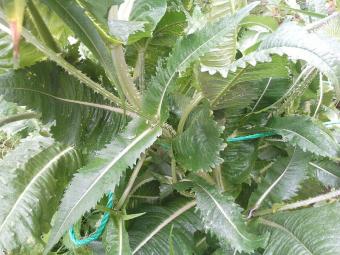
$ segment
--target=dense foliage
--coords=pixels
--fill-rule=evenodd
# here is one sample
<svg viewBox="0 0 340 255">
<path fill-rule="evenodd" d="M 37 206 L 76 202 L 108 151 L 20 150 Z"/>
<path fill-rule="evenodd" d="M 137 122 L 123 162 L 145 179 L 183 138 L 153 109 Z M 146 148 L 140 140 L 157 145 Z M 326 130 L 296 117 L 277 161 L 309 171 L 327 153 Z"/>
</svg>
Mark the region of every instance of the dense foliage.
<svg viewBox="0 0 340 255">
<path fill-rule="evenodd" d="M 0 219 L 0 254 L 98 254 L 117 255 L 140 254 L 217 255 L 221 254 L 328 255 L 340 254 L 340 167 L 339 163 L 340 117 L 338 101 L 340 97 L 340 21 L 340 2 L 321 0 L 292 1 L 176 0 L 0 0 Z M 77 245 L 69 231 L 72 227 L 77 239 L 92 237 L 96 230 L 105 227 L 103 235 L 86 245 Z M 106 225 L 100 223 L 104 214 L 109 217 Z M 113 198 L 112 209 L 105 206 Z"/>
</svg>

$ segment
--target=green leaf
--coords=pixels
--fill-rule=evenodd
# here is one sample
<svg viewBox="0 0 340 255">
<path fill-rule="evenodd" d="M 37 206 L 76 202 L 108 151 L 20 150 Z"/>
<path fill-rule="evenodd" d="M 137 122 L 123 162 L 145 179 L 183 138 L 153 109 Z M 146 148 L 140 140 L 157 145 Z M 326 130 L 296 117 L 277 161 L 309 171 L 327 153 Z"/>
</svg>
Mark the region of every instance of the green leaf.
<svg viewBox="0 0 340 255">
<path fill-rule="evenodd" d="M 144 25 L 142 22 L 124 21 L 119 20 L 109 21 L 109 26 L 110 34 L 120 39 L 122 42 L 127 43 L 130 35 L 137 33 L 139 31 L 143 31 L 144 29 Z"/>
<path fill-rule="evenodd" d="M 95 82 L 88 77 L 58 54 L 57 54 L 43 43 L 39 40 L 30 32 L 24 28 L 22 34 L 26 41 L 30 43 L 52 60 L 65 69 L 69 73 L 78 79 L 97 93 L 98 93 L 109 99 L 113 102 L 119 105 L 123 105 L 120 99 L 116 97 L 113 93 L 111 93 L 105 89 L 99 84 Z M 2 20 L 3 24 L 2 29 L 8 33 L 9 24 L 3 21 Z M 4 19 L 4 14 L 0 11 L 0 15 L 1 19 Z M 127 109 L 131 107 L 126 106 Z"/>
<path fill-rule="evenodd" d="M 242 252 L 240 253 L 229 247 L 230 248 L 221 248 L 215 251 L 212 255 L 245 255 L 248 253 Z M 255 252 L 250 254 L 254 255 L 260 255 L 263 253 Z"/>
<path fill-rule="evenodd" d="M 187 34 L 191 34 L 195 32 L 206 25 L 208 21 L 208 18 L 202 13 L 202 9 L 199 5 L 195 5 L 191 13 L 192 14 L 188 13 L 186 9 L 182 7 L 180 7 L 185 15 L 187 20 L 187 26 L 185 29 L 185 33 Z"/>
<path fill-rule="evenodd" d="M 251 196 L 249 204 L 252 206 L 254 205 L 253 210 L 257 209 L 261 206 L 264 201 L 268 204 L 279 203 L 283 200 L 287 200 L 295 196 L 300 187 L 301 182 L 307 178 L 308 164 L 311 158 L 305 153 L 299 149 L 295 148 L 290 156 L 291 157 L 281 157 L 277 159 L 274 163 L 267 171 L 266 175 L 258 185 L 257 189 Z"/>
<path fill-rule="evenodd" d="M 136 61 L 144 61 L 145 65 L 144 69 L 145 75 L 145 81 L 149 81 L 151 77 L 155 73 L 158 62 L 168 56 L 169 53 L 179 37 L 182 35 L 186 24 L 186 19 L 185 15 L 181 12 L 177 12 L 168 10 L 160 21 L 157 26 L 153 32 L 153 36 L 145 42 L 143 41 L 139 42 L 139 44 L 145 43 L 141 48 L 141 50 L 145 50 L 144 54 L 138 56 L 138 51 L 133 52 L 132 56 L 126 55 L 129 57 L 128 61 L 131 62 L 131 66 L 135 65 Z"/>
<path fill-rule="evenodd" d="M 308 10 L 316 13 L 321 14 L 327 15 L 328 14 L 327 5 L 327 1 L 325 0 L 311 0 L 313 1 L 309 1 L 306 3 Z"/>
<path fill-rule="evenodd" d="M 34 1 L 34 4 L 40 15 L 54 39 L 56 44 L 58 44 L 60 48 L 66 48 L 69 42 L 68 39 L 72 34 L 72 31 L 68 28 L 60 17 L 56 13 L 51 10 L 41 1 Z M 25 21 L 25 27 L 41 38 L 41 31 L 35 31 L 41 27 L 31 20 L 27 18 Z M 28 15 L 32 15 L 30 10 Z"/>
<path fill-rule="evenodd" d="M 228 91 L 223 98 L 223 108 L 223 114 L 225 117 L 226 134 L 231 134 L 236 129 L 240 127 L 242 118 L 251 112 L 255 111 L 257 109 L 261 109 L 277 101 L 287 89 L 289 86 L 289 80 L 285 79 L 270 79 L 247 82 L 243 84 L 239 84 L 238 86 L 232 86 Z M 211 85 L 216 84 L 214 79 L 216 75 L 210 77 L 212 78 Z"/>
<path fill-rule="evenodd" d="M 76 1 L 66 0 L 64 1 L 44 0 L 42 1 L 51 9 L 58 14 L 63 21 L 69 26 L 80 39 L 91 51 L 100 62 L 105 66 L 112 63 L 109 50 L 96 28 L 89 18 L 86 15 L 84 10 L 78 5 Z M 106 69 L 110 71 L 110 68 Z"/>
<path fill-rule="evenodd" d="M 117 0 L 119 1 L 111 0 L 104 0 L 99 2 L 94 0 L 78 0 L 78 2 L 85 10 L 86 15 L 89 17 L 98 30 L 102 37 L 112 44 L 127 42 L 129 35 L 139 30 L 143 30 L 144 24 L 141 22 L 132 22 L 117 20 L 108 21 L 109 14 L 108 16 L 109 11 L 112 6 L 121 4 L 125 0 Z"/>
<path fill-rule="evenodd" d="M 250 232 L 241 213 L 242 209 L 236 204 L 231 196 L 219 193 L 214 187 L 209 185 L 204 181 L 198 177 L 193 176 L 192 178 L 196 186 L 194 189 L 196 194 L 197 204 L 197 209 L 200 211 L 201 217 L 206 229 L 215 234 L 222 246 L 226 247 L 229 245 L 237 251 L 244 251 L 250 253 L 259 248 L 264 246 L 266 242 L 266 236 L 256 235 Z"/>
<path fill-rule="evenodd" d="M 104 0 L 99 2 L 94 0 L 77 0 L 77 2 L 84 10 L 86 15 L 91 21 L 105 41 L 106 41 L 111 44 L 115 44 L 123 42 L 117 37 L 113 37 L 108 33 L 109 29 L 108 22 L 109 11 L 112 6 L 120 4 L 123 0 Z"/>
<path fill-rule="evenodd" d="M 274 17 L 268 16 L 263 16 L 249 15 L 249 16 L 243 19 L 240 25 L 244 27 L 259 26 L 266 28 L 267 30 L 272 32 L 276 30 L 279 26 L 278 22 Z"/>
<path fill-rule="evenodd" d="M 164 15 L 166 11 L 167 7 L 167 0 L 135 0 L 133 6 L 132 11 L 129 17 L 129 21 L 138 22 L 144 23 L 144 30 L 137 32 L 133 34 L 129 37 L 129 42 L 132 43 L 144 38 L 148 37 L 152 37 L 153 32 L 156 27 L 158 23 Z"/>
<path fill-rule="evenodd" d="M 95 105 L 91 107 L 77 103 L 73 103 L 72 100 L 90 102 L 99 105 L 106 105 L 107 101 L 87 88 L 76 79 L 68 74 L 51 62 L 42 62 L 28 68 L 10 72 L 8 74 L 0 76 L 0 92 L 6 100 L 13 101 L 30 108 L 42 112 L 42 121 L 47 122 L 55 121 L 55 125 L 52 129 L 52 132 L 57 139 L 69 144 L 85 145 L 92 149 L 101 146 L 111 141 L 112 137 L 121 129 L 122 123 L 122 119 L 121 114 L 117 114 L 105 109 L 98 109 Z M 103 73 L 99 71 L 93 71 L 93 76 L 99 76 Z M 84 62 L 84 67 L 94 69 L 93 65 L 86 65 Z M 105 129 L 102 128 L 105 124 Z"/>
<path fill-rule="evenodd" d="M 4 99 L 0 99 L 0 155 L 0 159 L 3 159 L 5 155 L 16 147 L 20 143 L 20 139 L 27 137 L 31 133 L 40 129 L 41 127 L 39 121 L 38 123 L 36 118 L 39 118 L 39 114 L 34 112 L 28 111 L 23 107 L 17 105 L 17 104 L 5 101 Z"/>
<path fill-rule="evenodd" d="M 316 68 L 326 75 L 329 80 L 336 89 L 338 96 L 340 96 L 340 52 L 339 54 L 340 44 L 325 37 L 321 37 L 314 33 L 310 33 L 302 27 L 289 23 L 283 25 L 276 31 L 267 37 L 261 44 L 258 50 L 251 54 L 235 62 L 247 62 L 249 63 L 254 62 L 258 59 L 265 59 L 271 54 L 277 54 L 281 55 L 286 54 L 291 60 L 304 60 L 310 65 Z"/>
<path fill-rule="evenodd" d="M 257 145 L 252 142 L 239 142 L 235 143 L 229 143 L 222 155 L 224 162 L 222 165 L 222 174 L 226 179 L 234 184 L 239 184 L 245 181 L 248 177 L 251 171 L 253 170 L 257 156 Z"/>
<path fill-rule="evenodd" d="M 127 1 L 119 8 L 118 15 L 118 20 L 110 20 L 109 25 L 110 33 L 114 36 L 121 39 L 125 43 L 132 44 L 144 38 L 148 38 L 152 37 L 154 29 L 155 29 L 158 23 L 164 15 L 167 8 L 167 4 L 166 0 L 138 0 L 134 1 Z M 128 8 L 132 7 L 131 10 Z"/>
<path fill-rule="evenodd" d="M 224 78 L 218 74 L 212 76 L 205 73 L 199 74 L 199 79 L 204 95 L 210 100 L 211 104 L 214 109 L 222 109 L 230 106 L 230 100 L 236 96 L 234 95 L 230 96 L 234 87 L 234 91 L 240 91 L 241 97 L 243 94 L 242 92 L 244 89 L 246 94 L 249 90 L 256 92 L 255 96 L 251 97 L 244 96 L 239 98 L 238 102 L 244 100 L 255 99 L 260 96 L 262 89 L 254 83 L 269 78 L 288 78 L 289 73 L 287 67 L 288 63 L 286 59 L 281 57 L 273 57 L 270 62 L 259 63 L 255 65 L 247 64 L 240 66 L 236 69 L 229 72 L 227 78 Z"/>
<path fill-rule="evenodd" d="M 340 225 L 339 220 L 340 204 L 336 203 L 313 208 L 303 209 L 292 212 L 286 212 L 278 213 L 273 216 L 259 219 L 262 225 L 261 230 L 263 233 L 269 231 L 271 234 L 268 244 L 263 254 L 268 255 L 272 254 L 279 255 L 294 255 L 298 254 L 305 255 L 331 255 L 340 253 Z"/>
<path fill-rule="evenodd" d="M 172 224 L 169 236 L 169 255 L 175 255 L 175 252 L 173 242 L 172 240 L 173 236 L 173 226 Z"/>
<path fill-rule="evenodd" d="M 113 62 L 111 57 L 111 53 L 103 38 L 101 36 L 95 25 L 91 20 L 86 14 L 84 9 L 75 1 L 71 0 L 60 1 L 50 0 L 43 0 L 44 3 L 51 9 L 58 14 L 59 17 L 72 29 L 75 34 L 87 47 L 94 55 L 99 61 L 103 67 L 108 77 L 115 86 L 117 86 L 118 91 L 122 93 L 121 85 L 117 76 L 117 72 L 116 67 Z"/>
<path fill-rule="evenodd" d="M 320 21 L 317 21 L 316 25 L 317 23 L 318 25 L 312 31 L 320 35 L 320 36 L 324 36 L 333 38 L 339 42 L 340 42 L 340 17 L 339 13 L 334 13 L 334 14 Z M 313 25 L 315 24 L 311 24 L 311 26 Z"/>
<path fill-rule="evenodd" d="M 292 115 L 293 116 L 279 117 L 275 117 L 269 122 L 268 127 L 273 131 L 282 136 L 284 140 L 294 146 L 298 146 L 304 151 L 309 151 L 315 154 L 327 157 L 336 157 L 339 151 L 339 146 L 328 130 L 324 127 L 321 123 L 313 122 L 311 118 L 306 116 L 302 116 Z"/>
<path fill-rule="evenodd" d="M 113 0 L 103 0 L 99 1 L 93 0 L 79 0 L 86 9 L 86 11 L 90 12 L 95 18 L 96 20 L 102 24 L 106 24 L 107 22 L 108 12 L 111 6 L 115 5 L 120 4 L 121 1 Z"/>
<path fill-rule="evenodd" d="M 176 44 L 170 56 L 167 61 L 165 68 L 163 69 L 159 66 L 156 75 L 152 79 L 148 89 L 144 98 L 143 110 L 147 115 L 163 121 L 167 118 L 167 96 L 172 85 L 179 71 L 181 71 L 187 68 L 189 64 L 205 53 L 212 47 L 219 43 L 221 38 L 227 33 L 235 28 L 237 25 L 258 3 L 256 2 L 240 10 L 237 14 L 210 25 L 208 25 L 195 33 L 187 36 L 179 40 Z"/>
<path fill-rule="evenodd" d="M 129 244 L 129 239 L 128 234 L 126 231 L 124 221 L 121 217 L 115 217 L 110 219 L 106 227 L 106 229 L 103 236 L 103 244 L 105 248 L 106 253 L 104 254 L 109 255 L 132 255 L 131 250 Z"/>
<path fill-rule="evenodd" d="M 314 176 L 326 186 L 329 187 L 335 188 L 339 188 L 340 186 L 340 168 L 339 163 L 326 159 L 321 159 L 323 160 L 313 161 L 309 162 L 310 168 L 312 171 Z"/>
<path fill-rule="evenodd" d="M 1 40 L 0 47 L 0 74 L 5 73 L 14 69 L 13 62 L 13 46 L 11 40 L 11 36 L 3 31 L 0 31 L 0 42 Z M 19 46 L 20 55 L 19 62 L 19 67 L 23 67 L 30 66 L 43 59 L 44 57 L 35 47 L 22 40 Z"/>
<path fill-rule="evenodd" d="M 288 109 L 294 105 L 294 102 L 299 100 L 303 95 L 311 84 L 312 84 L 314 80 L 315 82 L 318 75 L 319 74 L 317 69 L 310 67 L 305 67 L 300 74 L 289 88 L 285 94 L 281 96 L 279 100 L 274 103 L 267 108 L 261 109 L 259 112 L 267 110 L 268 108 L 272 108 L 279 103 L 278 112 L 283 112 L 287 109 Z"/>
<path fill-rule="evenodd" d="M 236 26 L 234 29 L 227 33 L 220 39 L 220 43 L 212 48 L 205 54 L 200 58 L 201 68 L 201 72 L 209 72 L 211 75 L 216 73 L 216 72 L 220 73 L 224 77 L 226 77 L 228 73 L 228 67 L 235 59 L 236 54 L 237 50 L 237 37 L 238 29 Z M 207 7 L 209 11 L 204 19 L 209 22 L 213 22 L 218 20 L 226 16 L 229 16 L 235 13 L 236 9 L 235 3 L 238 1 L 230 0 L 213 0 L 209 2 L 209 6 Z"/>
<path fill-rule="evenodd" d="M 213 118 L 213 116 L 208 107 L 205 107 L 194 113 L 187 129 L 181 134 L 174 139 L 172 144 L 176 160 L 187 169 L 193 171 L 203 170 L 207 171 L 219 165 L 223 162 L 219 154 L 224 149 L 225 145 L 224 141 L 220 137 L 224 129 L 218 125 Z"/>
<path fill-rule="evenodd" d="M 11 36 L 8 34 L 2 31 L 0 33 L 0 73 L 3 73 L 12 68 L 13 68 L 13 60 L 12 53 L 13 51 L 11 43 Z"/>
<path fill-rule="evenodd" d="M 142 153 L 153 144 L 157 137 L 161 134 L 161 130 L 158 126 L 150 127 L 138 118 L 129 124 L 126 131 L 105 148 L 98 152 L 95 158 L 93 159 L 75 175 L 70 185 L 65 194 L 56 216 L 51 234 L 45 253 L 47 253 L 69 228 L 87 211 L 94 207 L 98 201 L 104 194 L 114 190 L 125 170 L 133 165 Z"/>
<path fill-rule="evenodd" d="M 19 145 L 13 150 L 8 153 L 0 162 L 1 169 L 0 174 L 0 183 L 4 188 L 0 190 L 0 196 L 3 205 L 0 210 L 0 250 L 12 254 L 17 254 L 25 251 L 29 253 L 30 249 L 40 249 L 39 253 L 43 250 L 41 236 L 48 231 L 50 222 L 62 193 L 65 183 L 71 175 L 73 171 L 79 167 L 81 163 L 78 155 L 72 147 L 65 147 L 54 144 L 53 139 L 36 134 L 32 134 L 21 141 Z"/>
<path fill-rule="evenodd" d="M 6 101 L 2 98 L 0 98 L 0 129 L 4 131 L 6 131 L 6 125 L 11 125 L 11 123 L 27 119 L 35 119 L 41 117 L 36 113 L 28 110 L 24 107 L 23 106 L 19 106 L 15 103 Z M 26 113 L 27 118 L 23 117 L 24 118 L 15 118 L 15 116 L 21 116 L 19 115 L 25 116 Z M 22 125 L 20 125 L 19 129 L 24 127 L 27 123 L 22 123 Z"/>
<path fill-rule="evenodd" d="M 173 247 L 174 254 L 178 255 L 185 254 L 192 254 L 194 246 L 193 234 L 200 228 L 200 220 L 193 210 L 194 202 L 178 198 L 178 199 L 163 206 L 151 206 L 139 208 L 146 213 L 145 215 L 136 219 L 131 226 L 129 232 L 131 248 L 133 246 L 133 254 L 143 255 L 164 254 L 169 254 L 169 250 Z M 169 235 L 172 228 L 172 246 L 169 242 Z"/>
</svg>

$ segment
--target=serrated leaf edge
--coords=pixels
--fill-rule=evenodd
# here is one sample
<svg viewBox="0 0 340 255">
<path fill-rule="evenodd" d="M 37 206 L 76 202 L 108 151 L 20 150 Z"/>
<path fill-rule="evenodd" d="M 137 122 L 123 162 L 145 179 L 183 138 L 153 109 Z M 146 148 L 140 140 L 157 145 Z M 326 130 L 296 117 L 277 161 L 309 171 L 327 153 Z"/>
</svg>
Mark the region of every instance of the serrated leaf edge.
<svg viewBox="0 0 340 255">
<path fill-rule="evenodd" d="M 0 226 L 0 232 L 2 232 L 2 230 L 5 226 L 8 220 L 9 220 L 16 208 L 18 206 L 25 195 L 27 191 L 31 190 L 30 189 L 35 183 L 45 172 L 49 170 L 49 168 L 61 158 L 68 153 L 75 149 L 72 147 L 68 147 L 62 151 L 55 156 L 38 172 L 25 188 L 17 199 L 15 203 L 12 207 L 12 208 L 8 214 L 5 219 Z"/>
</svg>

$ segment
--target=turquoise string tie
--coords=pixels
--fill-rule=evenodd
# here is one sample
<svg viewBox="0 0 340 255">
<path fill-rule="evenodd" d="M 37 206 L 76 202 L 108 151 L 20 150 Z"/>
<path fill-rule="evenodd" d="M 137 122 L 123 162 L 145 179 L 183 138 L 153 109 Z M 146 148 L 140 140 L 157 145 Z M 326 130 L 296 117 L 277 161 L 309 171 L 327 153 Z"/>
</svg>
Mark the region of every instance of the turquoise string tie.
<svg viewBox="0 0 340 255">
<path fill-rule="evenodd" d="M 87 237 L 82 239 L 78 239 L 76 236 L 73 225 L 69 230 L 69 236 L 71 240 L 76 246 L 80 246 L 87 245 L 92 242 L 100 238 L 103 233 L 108 222 L 110 217 L 110 213 L 109 212 L 105 212 L 100 222 L 100 224 L 96 231 Z M 106 206 L 110 209 L 112 209 L 113 205 L 113 194 L 111 191 L 108 195 L 108 201 Z"/>
<path fill-rule="evenodd" d="M 274 132 L 261 132 L 263 133 L 258 133 L 250 135 L 242 136 L 227 138 L 227 142 L 235 142 L 244 141 L 261 138 L 272 136 L 277 134 Z M 326 126 L 335 125 L 340 124 L 340 121 L 330 121 L 328 122 L 327 122 L 322 123 Z"/>
<path fill-rule="evenodd" d="M 229 138 L 228 137 L 227 142 L 236 142 L 249 140 L 261 138 L 275 135 L 275 133 L 273 132 L 265 132 L 261 133 L 258 133 L 250 135 L 244 136 L 235 137 Z"/>
<path fill-rule="evenodd" d="M 110 213 L 109 212 L 105 212 L 102 218 L 98 228 L 97 227 L 96 231 L 87 237 L 82 239 L 78 239 L 75 234 L 74 227 L 69 228 L 69 235 L 71 240 L 76 246 L 80 246 L 87 245 L 92 242 L 100 238 L 103 233 L 108 222 L 110 217 Z M 272 136 L 277 134 L 274 132 L 264 132 L 262 133 L 258 133 L 250 135 L 235 137 L 227 138 L 227 142 L 235 142 L 244 141 L 262 138 Z M 108 195 L 108 201 L 106 206 L 110 209 L 114 208 L 113 207 L 113 194 L 111 191 Z M 324 123 L 325 126 L 340 124 L 340 121 L 330 121 Z"/>
</svg>

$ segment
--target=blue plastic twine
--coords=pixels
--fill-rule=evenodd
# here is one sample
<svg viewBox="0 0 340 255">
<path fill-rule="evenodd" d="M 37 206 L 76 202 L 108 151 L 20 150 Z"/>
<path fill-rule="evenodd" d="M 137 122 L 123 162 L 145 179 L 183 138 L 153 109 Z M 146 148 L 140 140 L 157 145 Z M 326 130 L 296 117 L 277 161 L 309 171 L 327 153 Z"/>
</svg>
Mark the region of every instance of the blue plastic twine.
<svg viewBox="0 0 340 255">
<path fill-rule="evenodd" d="M 80 246 L 87 245 L 93 241 L 94 241 L 100 238 L 100 237 L 103 233 L 108 222 L 110 217 L 110 213 L 109 212 L 105 212 L 102 218 L 99 226 L 94 233 L 83 239 L 78 239 L 76 236 L 73 225 L 69 230 L 69 236 L 71 240 L 76 246 Z M 110 209 L 112 209 L 113 205 L 113 194 L 111 191 L 108 195 L 108 201 L 106 206 Z"/>
<path fill-rule="evenodd" d="M 260 133 L 244 136 L 235 137 L 229 138 L 228 137 L 227 142 L 234 142 L 250 140 L 260 138 L 276 135 L 275 134 L 274 132 L 263 132 L 265 133 Z"/>
<path fill-rule="evenodd" d="M 109 212 L 105 212 L 102 218 L 99 226 L 94 233 L 83 239 L 78 239 L 75 234 L 74 227 L 69 228 L 69 235 L 71 240 L 76 246 L 80 246 L 87 245 L 93 241 L 94 241 L 100 238 L 103 233 L 108 222 L 110 217 L 110 213 Z M 258 133 L 250 135 L 237 137 L 227 138 L 227 142 L 234 142 L 250 140 L 255 139 L 272 136 L 277 134 L 274 132 L 265 132 L 261 133 Z M 108 195 L 108 199 L 107 206 L 111 210 L 113 206 L 113 194 L 111 191 Z M 331 125 L 340 124 L 340 121 L 328 121 L 330 122 L 325 122 L 324 125 Z"/>
<path fill-rule="evenodd" d="M 227 138 L 227 142 L 236 142 L 249 140 L 261 138 L 272 136 L 277 134 L 274 132 L 264 132 L 262 133 L 258 133 L 250 135 L 244 136 L 235 137 Z M 332 125 L 340 124 L 340 121 L 330 121 L 328 122 L 324 122 L 323 124 L 327 126 Z"/>
</svg>

